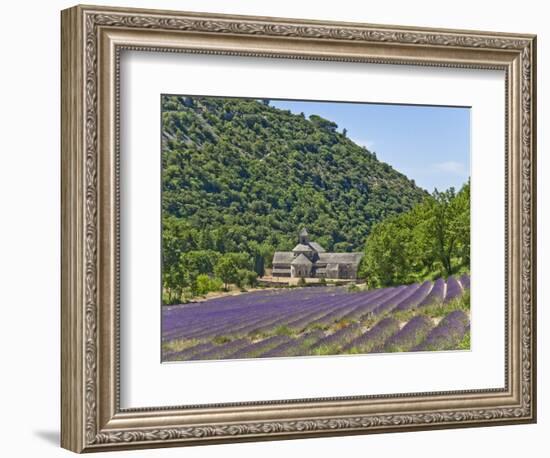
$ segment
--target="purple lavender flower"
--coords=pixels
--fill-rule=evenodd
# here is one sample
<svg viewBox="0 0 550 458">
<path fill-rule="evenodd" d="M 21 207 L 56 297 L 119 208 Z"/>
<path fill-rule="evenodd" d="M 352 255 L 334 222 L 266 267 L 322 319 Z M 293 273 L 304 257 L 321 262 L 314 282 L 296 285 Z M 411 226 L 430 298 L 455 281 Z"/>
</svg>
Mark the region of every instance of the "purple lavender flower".
<svg viewBox="0 0 550 458">
<path fill-rule="evenodd" d="M 203 360 L 222 359 L 226 359 L 229 355 L 246 346 L 250 344 L 250 340 L 242 338 L 244 339 L 239 339 L 220 345 L 218 345 L 211 349 L 204 352 L 201 352 L 190 357 L 189 360 Z"/>
<path fill-rule="evenodd" d="M 392 310 L 399 304 L 407 299 L 411 296 L 417 291 L 420 286 L 419 284 L 413 284 L 409 285 L 402 289 L 400 293 L 384 301 L 377 306 L 373 311 L 374 315 L 379 315 Z"/>
<path fill-rule="evenodd" d="M 177 352 L 164 352 L 162 360 L 165 361 L 184 361 L 188 359 L 192 356 L 198 353 L 206 351 L 212 349 L 215 345 L 211 342 L 207 342 L 205 343 L 200 343 L 181 351 Z"/>
<path fill-rule="evenodd" d="M 166 343 L 176 339 L 200 342 L 180 352 L 165 351 L 162 356 L 164 361 L 175 360 L 224 359 L 236 357 L 288 356 L 309 354 L 313 349 L 334 347 L 331 351 L 379 351 L 384 349 L 384 342 L 373 344 L 372 340 L 381 339 L 377 325 L 362 336 L 367 341 L 362 349 L 349 347 L 352 339 L 362 342 L 359 336 L 361 328 L 357 325 L 349 326 L 327 336 L 322 332 L 317 334 L 306 331 L 318 329 L 328 329 L 335 324 L 372 318 L 379 313 L 390 314 L 396 311 L 406 311 L 459 296 L 469 285 L 469 275 L 464 275 L 456 279 L 452 277 L 446 283 L 441 279 L 431 282 L 350 293 L 345 288 L 333 287 L 302 288 L 258 291 L 236 296 L 227 296 L 196 303 L 162 307 L 162 341 Z M 282 337 L 269 341 L 279 333 L 278 328 L 304 334 L 284 342 Z M 253 337 L 263 335 L 267 337 L 257 343 Z"/>
<path fill-rule="evenodd" d="M 366 294 L 360 298 L 361 300 L 354 309 L 341 318 L 345 320 L 360 320 L 373 314 L 373 310 L 383 303 L 393 298 L 401 293 L 407 286 L 401 286 L 399 287 L 390 287 L 372 291 L 370 295 Z"/>
<path fill-rule="evenodd" d="M 334 354 L 339 348 L 348 343 L 358 336 L 361 332 L 361 327 L 359 323 L 353 323 L 328 336 L 321 339 L 314 344 L 311 348 L 314 349 L 323 349 L 328 351 Z"/>
<path fill-rule="evenodd" d="M 431 319 L 423 315 L 419 315 L 414 317 L 398 332 L 387 340 L 383 349 L 388 352 L 398 352 L 409 351 L 423 341 L 424 339 L 434 326 L 434 325 Z"/>
<path fill-rule="evenodd" d="M 463 274 L 459 279 L 460 282 L 464 290 L 469 289 L 470 289 L 470 275 L 468 274 Z"/>
<path fill-rule="evenodd" d="M 300 356 L 308 355 L 309 351 L 308 348 L 314 344 L 318 340 L 324 336 L 323 332 L 319 330 L 315 330 L 277 346 L 266 352 L 258 356 L 261 357 L 277 357 Z"/>
<path fill-rule="evenodd" d="M 448 277 L 446 284 L 447 285 L 444 303 L 448 303 L 462 294 L 462 290 L 461 286 L 455 277 Z"/>
<path fill-rule="evenodd" d="M 399 322 L 393 318 L 389 317 L 383 319 L 372 328 L 362 335 L 355 339 L 342 348 L 343 352 L 352 353 L 367 353 L 375 351 L 382 347 L 387 339 L 399 330 Z"/>
<path fill-rule="evenodd" d="M 455 349 L 466 333 L 469 326 L 469 318 L 462 310 L 457 310 L 450 313 L 432 330 L 421 344 L 414 348 L 414 351 L 435 351 Z"/>
<path fill-rule="evenodd" d="M 418 306 L 418 304 L 422 302 L 430 291 L 433 285 L 431 281 L 425 281 L 413 294 L 407 297 L 403 300 L 395 307 L 393 311 L 405 311 L 413 309 Z"/>
<path fill-rule="evenodd" d="M 236 359 L 251 358 L 256 357 L 261 354 L 281 344 L 289 341 L 290 337 L 283 335 L 277 335 L 248 345 L 225 357 L 225 359 Z"/>
<path fill-rule="evenodd" d="M 441 278 L 435 281 L 431 290 L 427 296 L 418 304 L 418 308 L 436 303 L 442 301 L 444 297 L 445 285 L 445 280 Z"/>
</svg>

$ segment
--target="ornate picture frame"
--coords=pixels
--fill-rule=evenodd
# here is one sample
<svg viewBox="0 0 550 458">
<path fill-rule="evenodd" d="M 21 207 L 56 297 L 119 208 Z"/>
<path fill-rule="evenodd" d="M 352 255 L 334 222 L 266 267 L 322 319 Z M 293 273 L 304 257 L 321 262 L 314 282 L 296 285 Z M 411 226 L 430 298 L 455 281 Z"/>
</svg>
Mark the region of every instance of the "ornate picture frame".
<svg viewBox="0 0 550 458">
<path fill-rule="evenodd" d="M 526 423 L 536 422 L 536 37 L 532 35 L 392 26 L 86 6 L 78 6 L 62 11 L 62 187 L 62 293 L 61 316 L 62 403 L 61 446 L 76 452 L 83 452 L 259 440 L 265 440 Z M 495 70 L 505 71 L 506 220 L 504 225 L 506 259 L 505 388 L 361 396 L 350 396 L 271 401 L 124 409 L 120 405 L 119 297 L 120 263 L 119 240 L 120 55 L 123 50 L 260 57 Z"/>
</svg>

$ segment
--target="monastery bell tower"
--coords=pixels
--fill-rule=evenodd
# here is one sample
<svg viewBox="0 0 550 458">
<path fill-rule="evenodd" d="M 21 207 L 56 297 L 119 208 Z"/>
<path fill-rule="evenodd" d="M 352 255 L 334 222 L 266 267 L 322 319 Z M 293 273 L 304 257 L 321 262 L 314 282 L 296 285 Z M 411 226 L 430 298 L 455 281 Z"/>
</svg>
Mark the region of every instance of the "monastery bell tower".
<svg viewBox="0 0 550 458">
<path fill-rule="evenodd" d="M 302 244 L 307 245 L 310 243 L 309 240 L 309 235 L 305 227 L 300 231 L 299 236 L 299 243 Z"/>
</svg>

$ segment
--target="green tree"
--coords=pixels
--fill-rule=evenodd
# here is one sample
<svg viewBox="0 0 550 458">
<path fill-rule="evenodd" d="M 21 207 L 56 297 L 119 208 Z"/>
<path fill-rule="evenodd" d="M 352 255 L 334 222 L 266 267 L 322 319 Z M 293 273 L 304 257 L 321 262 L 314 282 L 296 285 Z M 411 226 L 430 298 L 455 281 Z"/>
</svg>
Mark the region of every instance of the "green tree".
<svg viewBox="0 0 550 458">
<path fill-rule="evenodd" d="M 470 179 L 459 192 L 453 202 L 453 212 L 455 215 L 456 221 L 455 228 L 457 236 L 456 254 L 460 257 L 462 265 L 470 266 L 470 225 L 471 221 L 470 216 Z"/>
<path fill-rule="evenodd" d="M 457 194 L 453 188 L 443 192 L 436 191 L 430 196 L 407 212 L 388 218 L 374 226 L 366 241 L 365 248 L 365 255 L 360 266 L 359 275 L 367 280 L 370 286 L 379 287 L 408 283 L 438 276 L 449 276 L 461 269 L 469 270 L 470 258 L 470 185 L 468 181 Z"/>
<path fill-rule="evenodd" d="M 222 286 L 222 282 L 216 278 L 212 278 L 208 275 L 204 274 L 197 275 L 197 277 L 193 285 L 192 290 L 195 295 L 204 295 L 210 292 L 214 291 L 218 291 Z"/>
<path fill-rule="evenodd" d="M 214 272 L 214 267 L 217 263 L 221 255 L 215 251 L 209 250 L 192 250 L 194 251 L 185 252 L 180 255 L 179 266 L 182 276 L 181 280 L 184 286 L 191 286 L 199 274 L 208 274 Z"/>
<path fill-rule="evenodd" d="M 359 275 L 367 279 L 370 287 L 380 287 L 404 283 L 408 280 L 407 275 L 410 255 L 409 251 L 412 237 L 412 233 L 406 223 L 405 218 L 395 217 L 387 220 L 375 226 L 372 231 L 367 240 L 365 250 L 365 254 L 360 267 Z"/>
<path fill-rule="evenodd" d="M 229 290 L 229 284 L 233 283 L 237 283 L 239 281 L 238 268 L 231 256 L 223 255 L 218 261 L 214 269 L 215 275 L 223 281 L 225 290 Z"/>
<path fill-rule="evenodd" d="M 258 276 L 256 272 L 246 269 L 238 269 L 237 274 L 237 279 L 236 284 L 241 288 L 248 286 L 253 287 L 257 285 L 257 278 Z"/>
<path fill-rule="evenodd" d="M 432 198 L 426 200 L 424 204 L 425 209 L 423 213 L 425 217 L 420 226 L 420 234 L 424 245 L 432 245 L 436 260 L 440 262 L 446 276 L 453 275 L 457 262 L 469 263 L 470 232 L 469 227 L 470 223 L 469 184 L 467 184 L 457 196 L 453 187 L 444 192 L 435 191 Z"/>
</svg>

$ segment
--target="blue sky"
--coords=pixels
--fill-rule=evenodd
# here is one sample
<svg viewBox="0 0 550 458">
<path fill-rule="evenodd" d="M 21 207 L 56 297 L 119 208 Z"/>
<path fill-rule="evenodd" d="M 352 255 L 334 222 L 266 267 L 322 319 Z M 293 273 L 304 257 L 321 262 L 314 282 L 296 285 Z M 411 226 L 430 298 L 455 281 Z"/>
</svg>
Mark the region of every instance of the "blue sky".
<svg viewBox="0 0 550 458">
<path fill-rule="evenodd" d="M 415 181 L 417 185 L 431 192 L 435 189 L 444 190 L 452 186 L 458 189 L 466 182 L 470 174 L 470 109 L 461 107 L 445 107 L 332 102 L 288 101 L 271 100 L 271 105 L 298 114 L 302 112 L 307 116 L 316 114 L 337 123 L 339 132 L 346 128 L 348 137 L 357 143 L 376 153 L 377 157 Z"/>
</svg>

